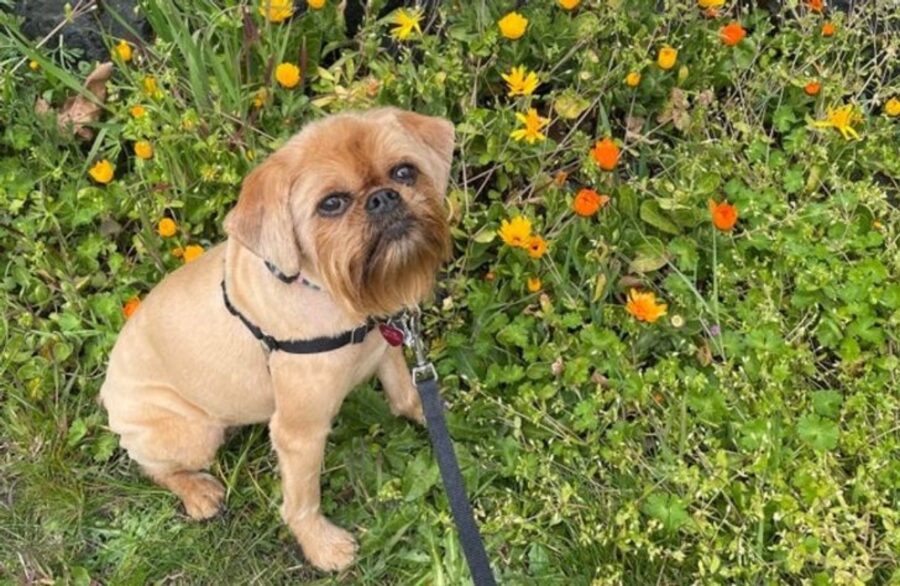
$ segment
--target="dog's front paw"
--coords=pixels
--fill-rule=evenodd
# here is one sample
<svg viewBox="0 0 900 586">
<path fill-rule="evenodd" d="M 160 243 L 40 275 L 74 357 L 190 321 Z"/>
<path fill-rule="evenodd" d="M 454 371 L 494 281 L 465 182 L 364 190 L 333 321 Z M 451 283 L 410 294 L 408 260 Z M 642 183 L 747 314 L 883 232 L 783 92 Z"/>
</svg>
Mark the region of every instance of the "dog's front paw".
<svg viewBox="0 0 900 586">
<path fill-rule="evenodd" d="M 337 571 L 345 569 L 354 562 L 357 549 L 357 543 L 351 534 L 345 530 L 335 525 L 323 516 L 319 515 L 313 520 L 304 522 L 302 526 L 295 529 L 295 534 L 306 558 L 310 563 L 321 570 L 330 571 Z"/>
<path fill-rule="evenodd" d="M 413 393 L 408 399 L 403 402 L 396 401 L 392 401 L 390 405 L 391 411 L 395 416 L 403 416 L 421 425 L 425 425 L 425 419 L 422 405 L 418 394 Z"/>
</svg>

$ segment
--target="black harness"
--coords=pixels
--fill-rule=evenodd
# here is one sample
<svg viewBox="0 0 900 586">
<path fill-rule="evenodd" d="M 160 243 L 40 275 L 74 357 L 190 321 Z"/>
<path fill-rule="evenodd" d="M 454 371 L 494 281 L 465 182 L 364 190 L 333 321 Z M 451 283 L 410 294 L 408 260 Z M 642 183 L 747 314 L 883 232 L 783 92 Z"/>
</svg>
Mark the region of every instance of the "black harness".
<svg viewBox="0 0 900 586">
<path fill-rule="evenodd" d="M 367 319 L 366 323 L 352 330 L 346 331 L 331 337 L 325 336 L 302 340 L 293 339 L 287 340 L 280 340 L 266 333 L 258 326 L 253 323 L 232 304 L 228 296 L 224 279 L 221 284 L 224 304 L 228 311 L 240 320 L 253 336 L 261 342 L 269 352 L 280 351 L 295 354 L 311 354 L 332 351 L 351 344 L 358 344 L 363 342 L 368 334 L 375 326 L 375 322 L 371 318 Z"/>
</svg>

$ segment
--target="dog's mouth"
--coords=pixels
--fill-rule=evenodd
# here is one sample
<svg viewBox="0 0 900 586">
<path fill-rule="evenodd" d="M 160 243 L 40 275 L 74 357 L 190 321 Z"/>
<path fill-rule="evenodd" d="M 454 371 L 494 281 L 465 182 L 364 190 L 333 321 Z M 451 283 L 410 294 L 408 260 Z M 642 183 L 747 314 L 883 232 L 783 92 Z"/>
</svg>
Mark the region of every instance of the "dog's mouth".
<svg viewBox="0 0 900 586">
<path fill-rule="evenodd" d="M 371 276 L 379 264 L 387 261 L 389 256 L 398 255 L 403 255 L 407 248 L 411 246 L 414 240 L 414 236 L 417 231 L 417 221 L 411 214 L 405 213 L 374 228 L 366 256 L 363 271 L 366 276 Z"/>
</svg>

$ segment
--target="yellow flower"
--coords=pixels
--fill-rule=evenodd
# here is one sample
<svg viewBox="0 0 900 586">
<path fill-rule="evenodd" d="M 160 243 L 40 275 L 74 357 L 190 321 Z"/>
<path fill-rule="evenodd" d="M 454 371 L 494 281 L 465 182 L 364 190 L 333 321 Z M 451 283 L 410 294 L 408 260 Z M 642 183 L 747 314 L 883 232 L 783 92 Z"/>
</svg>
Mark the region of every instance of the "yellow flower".
<svg viewBox="0 0 900 586">
<path fill-rule="evenodd" d="M 138 118 L 143 117 L 146 113 L 146 109 L 141 105 L 135 105 L 130 109 L 130 113 L 134 118 Z"/>
<path fill-rule="evenodd" d="M 153 76 L 146 76 L 142 81 L 142 87 L 143 91 L 147 96 L 156 98 L 161 96 L 162 92 L 159 88 L 157 82 Z"/>
<path fill-rule="evenodd" d="M 163 218 L 158 222 L 157 231 L 160 236 L 166 238 L 173 236 L 176 232 L 177 228 L 175 221 L 169 218 Z"/>
<path fill-rule="evenodd" d="M 199 245 L 187 245 L 183 250 L 182 257 L 185 263 L 188 263 L 193 261 L 204 253 L 204 248 Z"/>
<path fill-rule="evenodd" d="M 108 184 L 114 177 L 114 167 L 108 160 L 103 159 L 90 168 L 88 172 L 91 178 L 95 181 L 102 184 Z"/>
<path fill-rule="evenodd" d="M 39 62 L 35 60 L 31 60 L 28 65 L 31 70 L 36 71 L 40 68 L 40 64 Z"/>
<path fill-rule="evenodd" d="M 498 21 L 498 25 L 502 36 L 508 39 L 513 40 L 521 38 L 525 33 L 528 23 L 528 19 L 516 12 L 510 12 Z"/>
<path fill-rule="evenodd" d="M 252 103 L 254 107 L 258 109 L 264 106 L 268 98 L 268 91 L 264 86 L 255 92 Z"/>
<path fill-rule="evenodd" d="M 420 25 L 423 15 L 421 11 L 415 10 L 398 9 L 394 12 L 392 22 L 396 25 L 391 31 L 391 35 L 395 38 L 402 41 L 408 39 L 414 30 L 419 34 L 423 34 Z"/>
<path fill-rule="evenodd" d="M 725 4 L 725 0 L 698 0 L 698 5 L 702 8 L 707 8 L 705 9 L 714 8 L 721 8 Z"/>
<path fill-rule="evenodd" d="M 894 97 L 887 101 L 884 107 L 884 111 L 887 116 L 894 117 L 900 116 L 900 99 Z"/>
<path fill-rule="evenodd" d="M 510 246 L 523 248 L 527 246 L 531 235 L 531 221 L 522 216 L 518 216 L 510 220 L 503 220 L 498 233 L 503 241 Z"/>
<path fill-rule="evenodd" d="M 260 5 L 258 9 L 259 13 L 265 17 L 271 22 L 278 23 L 284 21 L 293 15 L 293 0 L 260 0 Z"/>
<path fill-rule="evenodd" d="M 310 9 L 317 10 L 321 9 L 326 5 L 326 0 L 307 0 L 307 4 Z"/>
<path fill-rule="evenodd" d="M 114 47 L 113 52 L 114 56 L 119 58 L 122 62 L 129 62 L 132 58 L 132 48 L 128 42 L 122 40 Z"/>
<path fill-rule="evenodd" d="M 546 253 L 548 246 L 546 241 L 541 236 L 532 236 L 528 241 L 526 248 L 530 257 L 535 259 L 539 259 Z"/>
<path fill-rule="evenodd" d="M 660 49 L 657 62 L 659 67 L 664 70 L 669 70 L 676 64 L 678 51 L 670 46 L 665 46 Z"/>
<path fill-rule="evenodd" d="M 299 67 L 291 63 L 281 63 L 276 67 L 275 74 L 276 79 L 280 85 L 288 89 L 296 87 L 300 81 L 300 71 Z"/>
<path fill-rule="evenodd" d="M 153 147 L 151 143 L 145 140 L 141 140 L 136 142 L 134 146 L 134 152 L 137 157 L 141 159 L 147 160 L 153 157 L 154 151 Z"/>
<path fill-rule="evenodd" d="M 640 292 L 636 289 L 631 289 L 628 298 L 626 305 L 626 311 L 640 321 L 644 321 L 650 323 L 654 322 L 667 313 L 667 304 L 657 303 L 654 292 Z"/>
<path fill-rule="evenodd" d="M 532 293 L 535 293 L 541 290 L 542 286 L 542 282 L 540 278 L 536 277 L 529 277 L 527 281 L 527 290 Z"/>
<path fill-rule="evenodd" d="M 530 145 L 537 141 L 542 141 L 546 139 L 546 135 L 539 131 L 550 122 L 549 120 L 538 115 L 537 110 L 531 107 L 526 115 L 516 112 L 516 118 L 524 124 L 524 128 L 514 130 L 510 135 L 516 141 L 526 140 Z"/>
<path fill-rule="evenodd" d="M 836 109 L 828 108 L 825 120 L 817 121 L 813 122 L 813 126 L 817 128 L 834 128 L 840 132 L 844 138 L 848 140 L 851 138 L 860 139 L 859 134 L 852 128 L 852 124 L 862 120 L 861 115 L 855 111 L 853 105 L 849 104 Z"/>
<path fill-rule="evenodd" d="M 564 9 L 570 11 L 575 9 L 581 2 L 581 0 L 558 0 L 559 6 Z"/>
<path fill-rule="evenodd" d="M 534 72 L 528 72 L 523 65 L 518 67 L 513 67 L 508 74 L 501 74 L 501 76 L 506 82 L 509 89 L 508 96 L 527 96 L 531 95 L 539 84 L 538 75 Z"/>
<path fill-rule="evenodd" d="M 641 78 L 641 73 L 633 71 L 626 76 L 625 81 L 626 85 L 630 87 L 635 87 L 640 84 Z"/>
</svg>

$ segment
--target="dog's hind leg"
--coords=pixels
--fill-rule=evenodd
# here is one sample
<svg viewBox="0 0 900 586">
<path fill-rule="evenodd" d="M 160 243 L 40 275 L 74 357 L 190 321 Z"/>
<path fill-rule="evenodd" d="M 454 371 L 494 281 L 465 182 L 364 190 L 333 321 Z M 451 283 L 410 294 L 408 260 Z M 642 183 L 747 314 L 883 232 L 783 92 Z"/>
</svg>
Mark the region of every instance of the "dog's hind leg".
<svg viewBox="0 0 900 586">
<path fill-rule="evenodd" d="M 171 391 L 147 388 L 111 400 L 105 396 L 104 402 L 109 412 L 110 428 L 121 436 L 120 444 L 156 483 L 170 490 L 180 498 L 189 517 L 198 520 L 207 519 L 216 515 L 221 509 L 225 494 L 222 484 L 205 471 L 211 464 L 218 448 L 224 440 L 224 426 Z M 147 400 L 135 400 L 136 396 Z"/>
</svg>

